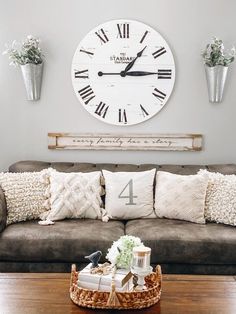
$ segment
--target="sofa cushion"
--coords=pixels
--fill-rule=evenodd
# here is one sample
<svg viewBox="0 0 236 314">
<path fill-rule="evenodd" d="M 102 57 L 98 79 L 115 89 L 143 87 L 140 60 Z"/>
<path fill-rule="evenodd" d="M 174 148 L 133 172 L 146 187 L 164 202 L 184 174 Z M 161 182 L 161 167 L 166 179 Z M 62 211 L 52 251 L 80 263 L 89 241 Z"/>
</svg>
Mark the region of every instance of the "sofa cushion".
<svg viewBox="0 0 236 314">
<path fill-rule="evenodd" d="M 40 226 L 37 221 L 22 222 L 10 225 L 0 234 L 0 261 L 26 261 L 37 262 L 41 261 L 46 262 L 50 261 L 59 262 L 87 262 L 83 257 L 97 250 L 103 251 L 103 261 L 107 251 L 113 241 L 117 240 L 120 236 L 124 235 L 124 224 L 120 221 L 109 221 L 107 224 L 99 220 L 82 219 L 80 220 L 66 220 L 57 222 L 55 225 L 45 226 Z"/>
<path fill-rule="evenodd" d="M 140 237 L 145 245 L 152 248 L 152 252 L 151 259 L 152 263 L 169 263 L 202 264 L 236 264 L 236 231 L 235 227 L 209 223 L 205 225 L 201 225 L 182 221 L 167 219 L 157 219 L 135 220 L 127 222 L 125 234 Z"/>
</svg>

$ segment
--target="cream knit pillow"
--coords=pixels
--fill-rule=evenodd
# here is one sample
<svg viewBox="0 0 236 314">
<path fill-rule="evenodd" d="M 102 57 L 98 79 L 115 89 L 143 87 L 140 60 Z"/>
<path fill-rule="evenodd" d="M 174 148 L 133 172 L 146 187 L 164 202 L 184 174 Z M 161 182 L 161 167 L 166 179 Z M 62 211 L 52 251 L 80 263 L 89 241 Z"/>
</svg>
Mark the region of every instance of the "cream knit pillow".
<svg viewBox="0 0 236 314">
<path fill-rule="evenodd" d="M 101 172 L 98 171 L 89 173 L 69 173 L 57 172 L 56 170 L 50 169 L 50 186 L 48 192 L 48 204 L 51 210 L 40 215 L 41 220 L 53 221 L 60 220 L 67 218 L 79 218 L 102 219 L 103 221 L 107 221 L 106 212 L 102 209 L 101 192 L 101 186 L 100 182 Z M 39 224 L 47 224 L 41 222 Z"/>
<path fill-rule="evenodd" d="M 205 216 L 208 221 L 226 224 L 236 226 L 236 175 L 225 175 L 218 173 L 213 173 L 206 170 L 200 170 L 199 173 L 207 176 L 208 180 L 209 180 L 208 185 L 206 197 L 205 210 Z"/>
<path fill-rule="evenodd" d="M 6 200 L 7 206 L 7 225 L 18 222 L 23 221 L 35 219 L 39 218 L 39 215 L 47 210 L 47 208 L 45 205 L 45 193 L 47 189 L 49 183 L 47 180 L 47 170 L 44 170 L 40 172 L 8 173 L 0 173 L 0 183 L 1 187 L 4 192 Z"/>
<path fill-rule="evenodd" d="M 196 175 L 179 175 L 166 172 L 158 171 L 156 177 L 155 204 L 155 208 L 157 215 L 161 218 L 163 217 L 171 219 L 176 219 L 189 221 L 191 222 L 205 224 L 204 212 L 204 208 L 205 198 L 208 181 L 206 177 L 200 174 Z"/>
</svg>

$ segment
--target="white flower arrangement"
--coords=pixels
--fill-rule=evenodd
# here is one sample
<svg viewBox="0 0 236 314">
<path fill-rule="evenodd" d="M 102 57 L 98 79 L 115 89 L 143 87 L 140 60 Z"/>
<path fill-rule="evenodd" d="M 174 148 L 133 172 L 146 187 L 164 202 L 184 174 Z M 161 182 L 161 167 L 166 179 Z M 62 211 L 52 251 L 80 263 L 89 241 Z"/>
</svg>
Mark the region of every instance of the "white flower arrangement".
<svg viewBox="0 0 236 314">
<path fill-rule="evenodd" d="M 230 51 L 226 52 L 225 53 L 225 48 L 222 40 L 216 37 L 213 37 L 211 43 L 207 44 L 207 45 L 202 54 L 203 59 L 205 64 L 210 67 L 213 67 L 218 65 L 227 66 L 234 61 L 235 57 L 235 47 L 233 46 Z"/>
<path fill-rule="evenodd" d="M 33 35 L 28 35 L 25 41 L 22 41 L 22 43 L 18 43 L 15 39 L 11 45 L 6 44 L 6 50 L 1 54 L 5 55 L 9 55 L 10 63 L 10 65 L 16 66 L 20 65 L 24 65 L 29 63 L 34 64 L 41 64 L 43 61 L 44 54 L 43 56 L 40 46 L 39 48 L 40 41 L 39 39 L 32 36 Z"/>
<path fill-rule="evenodd" d="M 142 243 L 140 238 L 132 236 L 124 235 L 126 236 L 121 236 L 118 240 L 113 242 L 112 246 L 108 250 L 106 257 L 112 265 L 116 266 L 118 268 L 122 268 L 129 269 L 131 265 L 132 256 L 133 248 L 139 246 L 144 246 L 144 244 Z"/>
</svg>

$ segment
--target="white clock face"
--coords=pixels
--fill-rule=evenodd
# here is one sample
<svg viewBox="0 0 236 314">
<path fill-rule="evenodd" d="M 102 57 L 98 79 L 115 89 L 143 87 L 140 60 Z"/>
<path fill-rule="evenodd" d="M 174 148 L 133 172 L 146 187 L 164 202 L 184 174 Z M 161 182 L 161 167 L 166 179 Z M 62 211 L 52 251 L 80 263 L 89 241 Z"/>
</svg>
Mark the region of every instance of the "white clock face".
<svg viewBox="0 0 236 314">
<path fill-rule="evenodd" d="M 131 20 L 113 20 L 100 25 L 88 33 L 78 46 L 74 55 L 72 66 L 72 81 L 75 92 L 80 102 L 88 112 L 102 121 L 115 125 L 123 126 L 136 124 L 148 120 L 161 110 L 169 98 L 172 91 L 175 79 L 175 67 L 172 53 L 167 43 L 159 33 L 145 24 Z"/>
</svg>

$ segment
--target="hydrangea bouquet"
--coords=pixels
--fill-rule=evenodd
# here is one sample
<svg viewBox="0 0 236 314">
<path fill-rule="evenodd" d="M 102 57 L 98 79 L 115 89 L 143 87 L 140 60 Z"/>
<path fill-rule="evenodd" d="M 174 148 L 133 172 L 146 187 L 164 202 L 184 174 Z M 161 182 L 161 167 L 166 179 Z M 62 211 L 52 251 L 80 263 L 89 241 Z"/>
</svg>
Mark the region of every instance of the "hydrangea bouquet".
<svg viewBox="0 0 236 314">
<path fill-rule="evenodd" d="M 144 246 L 144 244 L 142 243 L 140 238 L 132 236 L 124 235 L 126 236 L 121 236 L 118 240 L 113 242 L 112 246 L 108 250 L 106 257 L 112 265 L 114 265 L 118 268 L 123 268 L 127 269 L 130 268 L 131 264 L 133 248 L 139 246 Z"/>
</svg>

